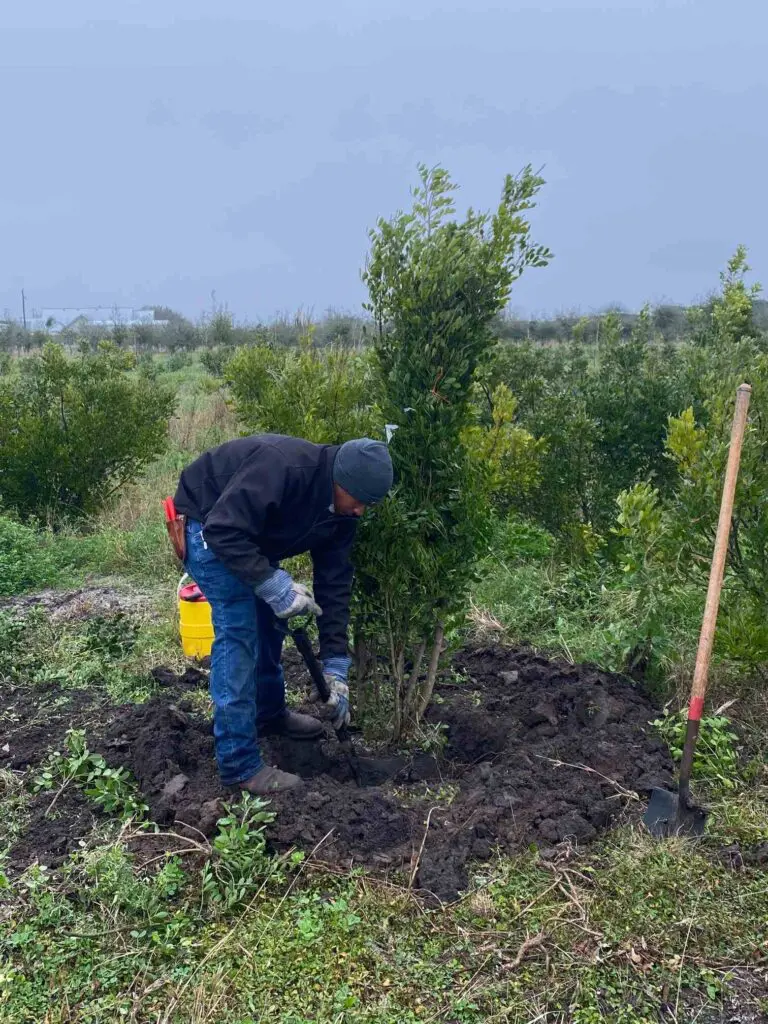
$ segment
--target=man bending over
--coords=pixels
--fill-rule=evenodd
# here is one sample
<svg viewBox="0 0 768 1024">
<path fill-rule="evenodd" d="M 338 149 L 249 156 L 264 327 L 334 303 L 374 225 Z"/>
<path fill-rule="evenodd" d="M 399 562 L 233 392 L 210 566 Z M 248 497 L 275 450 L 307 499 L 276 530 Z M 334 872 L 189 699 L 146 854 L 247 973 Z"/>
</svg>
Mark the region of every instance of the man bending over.
<svg viewBox="0 0 768 1024">
<path fill-rule="evenodd" d="M 222 782 L 260 796 L 300 786 L 301 778 L 263 763 L 257 738 L 275 733 L 312 741 L 323 734 L 320 721 L 286 708 L 284 677 L 280 661 L 283 637 L 277 621 L 304 614 L 318 615 L 321 663 L 332 695 L 323 710 L 333 716 L 334 728 L 349 721 L 347 677 L 350 665 L 347 637 L 352 576 L 351 550 L 357 523 L 365 508 L 384 499 L 392 484 L 393 470 L 386 444 L 368 439 L 353 440 L 336 447 L 280 435 L 264 434 L 235 439 L 203 454 L 182 472 L 174 500 L 177 512 L 186 516 L 186 570 L 210 602 L 214 631 L 210 676 L 216 757 Z M 313 594 L 278 566 L 279 560 L 306 552 L 312 556 Z"/>
</svg>

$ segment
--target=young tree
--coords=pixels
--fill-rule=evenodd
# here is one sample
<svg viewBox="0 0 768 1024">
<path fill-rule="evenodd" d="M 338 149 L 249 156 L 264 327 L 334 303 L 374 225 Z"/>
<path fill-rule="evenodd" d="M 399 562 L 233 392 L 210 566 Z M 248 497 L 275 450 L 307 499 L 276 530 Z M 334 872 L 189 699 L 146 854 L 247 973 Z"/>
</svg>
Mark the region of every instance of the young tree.
<svg viewBox="0 0 768 1024">
<path fill-rule="evenodd" d="M 376 389 L 371 354 L 335 345 L 320 349 L 313 343 L 313 329 L 308 327 L 297 348 L 262 344 L 238 348 L 222 369 L 240 422 L 247 430 L 283 433 L 306 438 L 317 443 L 337 444 L 354 437 L 381 432 L 381 416 L 375 401 Z"/>
<path fill-rule="evenodd" d="M 363 524 L 358 549 L 358 605 L 355 621 L 358 673 L 383 662 L 395 688 L 395 739 L 414 729 L 430 701 L 447 624 L 466 610 L 467 592 L 483 535 L 488 479 L 467 445 L 467 430 L 473 423 L 472 394 L 476 371 L 488 358 L 494 343 L 492 320 L 508 303 L 511 286 L 527 266 L 545 266 L 551 255 L 546 248 L 532 244 L 526 217 L 543 182 L 528 166 L 518 177 L 506 177 L 500 203 L 493 214 L 470 211 L 458 221 L 452 194 L 455 188 L 445 170 L 421 167 L 412 210 L 381 221 L 371 233 L 371 253 L 363 275 L 371 297 L 367 307 L 375 322 L 374 350 L 381 374 L 383 411 L 390 428 L 396 486 L 392 496 Z"/>
<path fill-rule="evenodd" d="M 691 353 L 700 398 L 698 404 L 669 417 L 664 447 L 675 474 L 666 494 L 641 482 L 619 496 L 618 535 L 623 543 L 625 568 L 635 573 L 651 564 L 664 570 L 655 576 L 656 598 L 682 574 L 699 582 L 703 594 L 717 525 L 737 387 L 746 380 L 753 389 L 732 518 L 723 605 L 724 621 L 719 643 L 728 643 L 732 654 L 755 663 L 768 658 L 768 458 L 768 419 L 764 413 L 768 402 L 768 352 L 753 323 L 752 304 L 759 289 L 747 286 L 745 252 L 740 246 L 722 276 L 722 289 L 698 324 L 697 347 Z"/>
<path fill-rule="evenodd" d="M 168 422 L 175 405 L 174 392 L 148 377 L 134 373 L 135 357 L 110 343 L 102 343 L 94 354 L 85 346 L 78 357 L 69 358 L 61 346 L 48 342 L 42 353 L 22 361 L 19 373 L 0 380 L 0 504 L 23 516 L 77 516 L 93 512 L 117 486 L 131 479 L 166 446 Z"/>
</svg>

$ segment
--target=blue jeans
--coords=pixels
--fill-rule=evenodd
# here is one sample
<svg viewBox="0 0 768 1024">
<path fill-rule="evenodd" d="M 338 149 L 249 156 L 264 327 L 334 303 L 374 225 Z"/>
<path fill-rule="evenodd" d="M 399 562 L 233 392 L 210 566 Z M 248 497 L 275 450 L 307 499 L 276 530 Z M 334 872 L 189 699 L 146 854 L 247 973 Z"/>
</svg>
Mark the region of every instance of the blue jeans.
<svg viewBox="0 0 768 1024">
<path fill-rule="evenodd" d="M 187 555 L 184 568 L 200 588 L 211 606 L 214 631 L 210 677 L 210 691 L 214 706 L 214 730 L 216 757 L 222 783 L 229 785 L 248 779 L 264 766 L 257 741 L 257 722 L 264 722 L 282 714 L 286 706 L 284 676 L 280 661 L 283 637 L 271 608 L 256 596 L 254 590 L 231 573 L 206 544 L 201 523 L 189 519 L 186 528 Z"/>
</svg>

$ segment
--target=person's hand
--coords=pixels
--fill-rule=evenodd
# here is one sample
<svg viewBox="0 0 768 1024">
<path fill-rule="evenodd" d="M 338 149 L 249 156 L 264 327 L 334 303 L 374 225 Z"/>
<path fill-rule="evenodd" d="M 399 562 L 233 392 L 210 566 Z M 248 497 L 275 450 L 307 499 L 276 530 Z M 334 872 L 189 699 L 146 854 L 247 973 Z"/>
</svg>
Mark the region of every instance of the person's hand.
<svg viewBox="0 0 768 1024">
<path fill-rule="evenodd" d="M 331 721 L 334 730 L 338 731 L 342 726 L 349 725 L 351 720 L 349 708 L 349 689 L 347 683 L 339 676 L 326 672 L 324 677 L 330 691 L 328 700 L 324 701 L 314 683 L 310 693 L 310 700 L 317 704 L 321 717 Z"/>
<path fill-rule="evenodd" d="M 309 589 L 301 584 L 297 584 L 286 570 L 277 569 L 274 573 L 255 587 L 255 593 L 271 607 L 277 618 L 284 620 L 303 615 L 311 615 L 318 616 L 322 615 L 322 609 L 314 600 L 313 596 Z"/>
<path fill-rule="evenodd" d="M 293 583 L 291 594 L 291 601 L 289 605 L 281 610 L 274 609 L 277 617 L 284 620 L 303 615 L 322 616 L 322 609 L 315 601 L 310 590 L 302 584 Z"/>
</svg>

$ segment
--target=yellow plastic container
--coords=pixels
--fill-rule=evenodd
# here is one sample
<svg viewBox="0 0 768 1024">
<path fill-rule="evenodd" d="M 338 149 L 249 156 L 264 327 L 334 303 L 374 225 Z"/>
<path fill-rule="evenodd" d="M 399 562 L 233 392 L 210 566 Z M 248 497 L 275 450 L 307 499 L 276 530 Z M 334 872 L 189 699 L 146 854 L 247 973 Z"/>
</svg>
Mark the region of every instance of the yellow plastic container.
<svg viewBox="0 0 768 1024">
<path fill-rule="evenodd" d="M 210 606 L 189 576 L 185 574 L 181 579 L 177 589 L 180 632 L 183 651 L 186 657 L 201 659 L 210 655 L 214 636 Z"/>
</svg>

